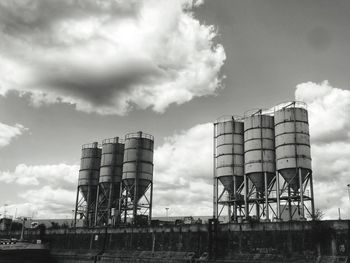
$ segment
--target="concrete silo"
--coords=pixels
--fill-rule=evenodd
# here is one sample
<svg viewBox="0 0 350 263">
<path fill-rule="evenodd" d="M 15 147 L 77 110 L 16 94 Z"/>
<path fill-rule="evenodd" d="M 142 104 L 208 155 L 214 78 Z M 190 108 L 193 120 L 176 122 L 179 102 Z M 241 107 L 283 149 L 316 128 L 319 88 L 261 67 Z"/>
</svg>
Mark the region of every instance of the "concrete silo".
<svg viewBox="0 0 350 263">
<path fill-rule="evenodd" d="M 246 201 L 245 210 L 246 217 L 250 216 L 251 206 L 255 206 L 255 216 L 258 220 L 264 218 L 269 221 L 270 217 L 269 212 L 273 207 L 269 204 L 276 202 L 271 197 L 275 180 L 275 174 L 276 170 L 275 165 L 274 122 L 274 118 L 271 113 L 267 114 L 260 110 L 254 112 L 246 115 L 244 122 L 244 153 L 245 175 L 245 195 Z"/>
<path fill-rule="evenodd" d="M 123 166 L 122 184 L 121 209 L 121 214 L 122 218 L 125 223 L 129 220 L 134 224 L 145 224 L 146 222 L 150 222 L 152 214 L 153 177 L 153 159 L 154 137 L 151 135 L 141 132 L 130 133 L 125 136 L 125 142 Z"/>
<path fill-rule="evenodd" d="M 99 175 L 101 158 L 101 150 L 99 147 L 97 142 L 95 142 L 91 144 L 86 144 L 82 146 L 81 164 L 80 165 L 78 184 L 75 211 L 75 224 L 78 215 L 80 215 L 80 218 L 84 219 L 84 226 L 92 226 L 94 225 L 96 197 L 97 187 L 99 179 Z"/>
<path fill-rule="evenodd" d="M 221 207 L 226 206 L 228 210 L 228 215 L 229 221 L 237 221 L 238 217 L 243 214 L 244 199 L 242 194 L 244 173 L 244 142 L 243 138 L 244 128 L 244 124 L 242 118 L 230 116 L 223 116 L 214 123 L 214 217 L 217 218 L 221 216 L 221 211 L 224 209 L 218 209 Z"/>
<path fill-rule="evenodd" d="M 97 197 L 95 219 L 95 225 L 100 226 L 115 225 L 119 218 L 119 204 L 120 190 L 122 178 L 122 174 L 124 151 L 124 142 L 117 137 L 109 139 L 102 140 L 102 152 L 100 170 L 99 182 L 97 190 Z"/>
<path fill-rule="evenodd" d="M 306 104 L 299 102 L 288 102 L 275 107 L 275 136 L 276 158 L 276 167 L 278 174 L 278 178 L 280 175 L 283 183 L 280 187 L 279 200 L 280 198 L 280 205 L 279 218 L 284 211 L 289 211 L 289 220 L 296 219 L 305 219 L 305 210 L 309 212 L 312 218 L 314 214 L 313 187 L 311 163 L 310 143 L 308 115 Z M 310 201 L 311 209 L 307 208 L 305 201 Z M 290 209 L 296 207 L 299 209 Z"/>
</svg>

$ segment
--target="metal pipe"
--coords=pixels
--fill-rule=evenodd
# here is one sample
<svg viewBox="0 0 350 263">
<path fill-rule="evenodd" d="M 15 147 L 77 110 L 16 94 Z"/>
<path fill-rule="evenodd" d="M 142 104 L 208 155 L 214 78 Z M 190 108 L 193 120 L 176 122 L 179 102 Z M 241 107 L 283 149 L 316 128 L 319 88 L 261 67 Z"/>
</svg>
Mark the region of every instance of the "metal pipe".
<svg viewBox="0 0 350 263">
<path fill-rule="evenodd" d="M 213 170 L 213 210 L 213 218 L 218 218 L 218 185 L 216 171 L 216 123 L 214 123 L 213 130 Z"/>
</svg>

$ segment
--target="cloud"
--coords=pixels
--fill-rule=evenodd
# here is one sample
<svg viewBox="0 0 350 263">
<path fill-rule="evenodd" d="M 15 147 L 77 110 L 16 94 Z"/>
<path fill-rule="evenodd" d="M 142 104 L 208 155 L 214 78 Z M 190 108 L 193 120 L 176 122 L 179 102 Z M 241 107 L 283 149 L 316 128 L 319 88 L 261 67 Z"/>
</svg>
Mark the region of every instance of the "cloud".
<svg viewBox="0 0 350 263">
<path fill-rule="evenodd" d="M 58 0 L 46 1 L 35 0 L 27 1 L 3 0 L 0 4 L 0 95 L 6 95 L 9 90 L 16 90 L 22 96 L 29 96 L 33 105 L 38 106 L 43 104 L 64 103 L 75 105 L 77 110 L 102 114 L 124 114 L 134 108 L 146 109 L 150 107 L 157 112 L 164 112 L 169 105 L 186 103 L 196 97 L 211 95 L 222 85 L 222 78 L 219 73 L 226 57 L 223 46 L 214 42 L 217 32 L 213 26 L 200 24 L 191 11 L 203 1 L 179 0 L 158 1 L 154 0 L 136 1 L 89 0 L 83 1 Z"/>
<path fill-rule="evenodd" d="M 350 213 L 349 202 L 349 198 L 346 185 L 350 183 L 350 126 L 349 122 L 350 110 L 350 91 L 331 86 L 327 80 L 321 83 L 308 82 L 297 85 L 295 93 L 296 99 L 306 102 L 308 105 L 310 128 L 311 150 L 312 162 L 314 178 L 315 205 L 326 212 L 326 217 L 334 219 L 338 217 L 338 207 L 341 208 L 344 217 L 349 218 Z"/>
<path fill-rule="evenodd" d="M 154 180 L 154 215 L 163 216 L 165 207 L 169 207 L 169 215 L 206 215 L 212 213 L 212 129 L 212 123 L 206 123 L 197 125 L 187 130 L 182 131 L 166 139 L 164 144 L 158 147 L 155 151 L 154 161 L 155 165 Z"/>
<path fill-rule="evenodd" d="M 19 197 L 26 201 L 20 203 L 10 204 L 6 206 L 6 210 L 8 215 L 19 217 L 44 218 L 46 219 L 51 218 L 72 218 L 72 209 L 74 209 L 74 204 L 76 195 L 75 191 L 70 191 L 65 189 L 57 188 L 53 188 L 50 186 L 45 186 L 39 189 L 35 189 L 28 190 L 23 193 L 19 194 Z"/>
<path fill-rule="evenodd" d="M 20 124 L 16 124 L 13 126 L 7 125 L 3 123 L 0 122 L 0 148 L 5 146 L 9 144 L 15 138 L 22 134 L 24 134 L 22 133 L 28 129 L 24 127 L 24 126 Z"/>
<path fill-rule="evenodd" d="M 69 165 L 61 163 L 56 165 L 32 165 L 21 164 L 17 165 L 13 172 L 7 171 L 0 171 L 0 181 L 7 183 L 15 183 L 21 185 L 30 186 L 49 185 L 53 187 L 57 187 L 70 190 L 75 189 L 77 184 L 79 165 Z"/>
</svg>

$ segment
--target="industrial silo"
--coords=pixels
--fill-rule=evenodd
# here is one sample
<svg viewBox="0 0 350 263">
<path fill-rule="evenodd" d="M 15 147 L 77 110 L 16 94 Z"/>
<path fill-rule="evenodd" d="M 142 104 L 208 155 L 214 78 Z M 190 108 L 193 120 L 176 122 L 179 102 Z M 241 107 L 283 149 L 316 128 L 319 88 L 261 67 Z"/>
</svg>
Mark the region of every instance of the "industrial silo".
<svg viewBox="0 0 350 263">
<path fill-rule="evenodd" d="M 95 225 L 103 226 L 104 225 L 115 225 L 119 215 L 119 203 L 120 189 L 122 178 L 122 174 L 124 151 L 124 145 L 123 140 L 121 140 L 117 137 L 113 138 L 102 140 L 102 152 L 100 170 L 99 182 L 97 190 L 97 198 L 95 220 Z"/>
<path fill-rule="evenodd" d="M 274 117 L 268 114 L 263 114 L 262 110 L 259 110 L 245 117 L 244 124 L 244 156 L 246 183 L 246 216 L 248 216 L 249 210 L 249 203 L 256 206 L 256 217 L 259 219 L 263 217 L 269 220 L 269 196 L 272 189 L 273 180 L 275 177 L 275 161 L 274 128 Z M 249 178 L 250 184 L 248 181 Z"/>
<path fill-rule="evenodd" d="M 284 103 L 275 107 L 275 136 L 276 158 L 276 168 L 278 172 L 283 178 L 285 183 L 280 192 L 286 194 L 288 201 L 289 211 L 292 211 L 291 207 L 294 205 L 298 206 L 298 213 L 300 218 L 304 219 L 304 201 L 311 201 L 311 213 L 313 216 L 313 195 L 310 144 L 308 114 L 306 104 L 299 102 L 291 102 L 289 103 Z M 290 219 L 295 219 L 294 215 L 290 213 Z M 307 192 L 306 190 L 307 186 L 311 188 Z"/>
<path fill-rule="evenodd" d="M 75 215 L 75 221 L 77 218 L 78 213 L 83 220 L 84 218 L 84 224 L 87 226 L 92 226 L 94 223 L 94 217 L 96 200 L 97 184 L 98 186 L 101 157 L 101 150 L 99 147 L 97 142 L 90 144 L 86 144 L 82 146 L 81 164 L 80 165 L 78 184 L 76 204 Z M 78 197 L 81 195 L 81 198 Z"/>
<path fill-rule="evenodd" d="M 153 156 L 154 140 L 153 136 L 140 131 L 136 133 L 130 133 L 125 136 L 125 142 L 122 180 L 123 190 L 122 201 L 121 203 L 125 222 L 130 218 L 134 224 L 142 224 L 151 220 L 152 204 L 153 176 Z"/>
<path fill-rule="evenodd" d="M 244 150 L 243 146 L 244 142 L 243 138 L 244 128 L 244 124 L 242 118 L 230 116 L 223 116 L 214 123 L 214 170 L 215 190 L 214 197 L 215 217 L 219 217 L 219 206 L 227 206 L 228 210 L 229 220 L 237 221 L 237 217 L 241 212 L 242 206 L 244 203 L 243 195 L 241 194 L 244 175 Z M 222 192 L 223 193 L 219 193 L 219 181 L 223 187 Z M 222 194 L 226 192 L 226 196 Z"/>
</svg>

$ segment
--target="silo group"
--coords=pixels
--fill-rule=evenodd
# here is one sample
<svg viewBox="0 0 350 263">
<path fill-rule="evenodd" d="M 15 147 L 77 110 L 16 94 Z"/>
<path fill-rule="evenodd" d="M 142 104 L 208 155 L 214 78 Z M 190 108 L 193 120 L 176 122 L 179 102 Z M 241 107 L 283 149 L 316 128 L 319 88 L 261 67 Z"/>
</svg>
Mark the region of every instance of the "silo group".
<svg viewBox="0 0 350 263">
<path fill-rule="evenodd" d="M 78 218 L 83 219 L 84 226 L 88 227 L 99 226 L 115 226 L 122 223 L 127 224 L 146 224 L 150 222 L 152 214 L 153 176 L 153 147 L 154 139 L 151 135 L 141 132 L 127 134 L 123 140 L 117 137 L 103 140 L 101 146 L 97 143 L 83 145 L 82 149 L 81 168 L 80 166 L 77 194 L 75 209 L 75 225 Z"/>
<path fill-rule="evenodd" d="M 306 220 L 306 217 L 313 218 L 314 214 L 314 204 L 310 146 L 308 118 L 307 106 L 303 103 L 295 101 L 281 104 L 269 110 L 256 110 L 247 112 L 242 118 L 232 117 L 223 119 L 219 118 L 214 124 L 214 217 L 218 218 L 224 215 L 222 211 L 228 211 L 228 221 L 235 222 L 242 220 L 273 221 Z M 239 129 L 227 128 L 227 126 L 236 127 L 238 122 Z M 236 187 L 233 187 L 233 182 L 236 182 Z"/>
</svg>

